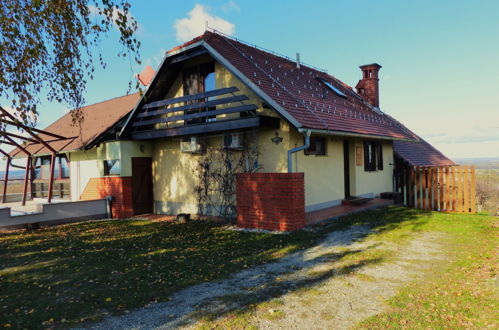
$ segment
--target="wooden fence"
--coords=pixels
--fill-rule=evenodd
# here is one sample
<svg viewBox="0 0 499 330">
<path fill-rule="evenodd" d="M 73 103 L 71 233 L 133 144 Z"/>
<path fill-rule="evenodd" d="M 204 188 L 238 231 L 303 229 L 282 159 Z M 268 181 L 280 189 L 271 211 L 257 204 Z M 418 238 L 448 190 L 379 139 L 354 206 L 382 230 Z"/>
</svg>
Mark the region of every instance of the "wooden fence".
<svg viewBox="0 0 499 330">
<path fill-rule="evenodd" d="M 442 166 L 440 167 L 415 167 L 402 170 L 397 177 L 397 183 L 398 191 L 402 193 L 404 198 L 404 205 L 419 209 L 449 212 L 468 213 L 476 214 L 476 197 L 475 166 Z"/>
</svg>

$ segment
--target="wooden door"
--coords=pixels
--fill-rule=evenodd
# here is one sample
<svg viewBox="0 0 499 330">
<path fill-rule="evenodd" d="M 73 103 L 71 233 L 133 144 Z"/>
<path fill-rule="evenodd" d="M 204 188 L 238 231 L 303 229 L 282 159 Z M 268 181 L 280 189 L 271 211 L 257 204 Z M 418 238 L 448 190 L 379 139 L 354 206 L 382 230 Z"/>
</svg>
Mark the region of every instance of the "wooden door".
<svg viewBox="0 0 499 330">
<path fill-rule="evenodd" d="M 152 158 L 148 157 L 134 157 L 132 160 L 132 187 L 133 207 L 135 215 L 151 213 L 153 212 L 152 168 Z"/>
</svg>

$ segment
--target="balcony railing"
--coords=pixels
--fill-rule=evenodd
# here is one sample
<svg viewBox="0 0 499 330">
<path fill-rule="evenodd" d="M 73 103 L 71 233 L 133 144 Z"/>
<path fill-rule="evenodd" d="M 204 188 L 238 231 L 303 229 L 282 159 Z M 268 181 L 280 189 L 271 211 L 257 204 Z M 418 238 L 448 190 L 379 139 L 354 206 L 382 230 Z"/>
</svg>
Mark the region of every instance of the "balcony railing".
<svg viewBox="0 0 499 330">
<path fill-rule="evenodd" d="M 248 100 L 247 96 L 242 94 L 236 95 L 239 90 L 235 87 L 228 87 L 201 93 L 152 102 L 144 105 L 132 125 L 135 129 L 131 136 L 136 139 L 147 139 L 174 136 L 190 135 L 263 126 L 275 128 L 279 126 L 279 118 L 269 117 L 256 115 L 258 107 L 254 104 L 244 104 Z"/>
</svg>

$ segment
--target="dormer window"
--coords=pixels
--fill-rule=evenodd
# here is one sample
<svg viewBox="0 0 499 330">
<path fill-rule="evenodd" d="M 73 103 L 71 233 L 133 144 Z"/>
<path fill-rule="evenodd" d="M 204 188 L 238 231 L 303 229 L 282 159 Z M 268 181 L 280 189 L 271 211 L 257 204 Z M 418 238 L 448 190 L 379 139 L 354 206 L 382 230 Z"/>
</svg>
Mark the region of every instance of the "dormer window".
<svg viewBox="0 0 499 330">
<path fill-rule="evenodd" d="M 347 98 L 347 96 L 337 88 L 334 86 L 329 82 L 321 78 L 318 79 L 326 86 L 326 87 L 332 91 L 337 95 L 344 98 Z"/>
</svg>

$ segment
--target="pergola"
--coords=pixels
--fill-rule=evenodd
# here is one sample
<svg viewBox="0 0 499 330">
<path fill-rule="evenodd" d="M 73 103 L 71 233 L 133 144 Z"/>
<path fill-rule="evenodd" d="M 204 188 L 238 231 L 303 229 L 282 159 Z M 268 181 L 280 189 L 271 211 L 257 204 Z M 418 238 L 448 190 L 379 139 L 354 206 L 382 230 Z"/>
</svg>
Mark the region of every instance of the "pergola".
<svg viewBox="0 0 499 330">
<path fill-rule="evenodd" d="M 22 205 L 26 205 L 26 198 L 29 178 L 29 174 L 32 168 L 32 159 L 34 155 L 44 147 L 48 149 L 51 155 L 50 170 L 50 175 L 48 191 L 48 202 L 50 203 L 53 197 L 54 169 L 57 152 L 50 144 L 51 142 L 72 139 L 43 130 L 30 127 L 22 123 L 0 105 L 0 122 L 3 126 L 3 130 L 0 130 L 0 152 L 5 156 L 7 161 L 6 166 L 2 199 L 2 203 L 6 203 L 6 197 L 8 182 L 9 171 L 10 167 L 19 168 L 23 169 L 23 167 L 12 164 L 12 156 L 1 148 L 3 144 L 17 147 L 20 151 L 26 155 L 27 159 L 25 169 Z M 14 128 L 22 130 L 27 136 L 12 133 L 7 130 L 10 128 Z M 31 146 L 40 146 L 37 149 L 29 151 Z M 41 136 L 47 136 L 52 139 L 46 140 Z"/>
</svg>

